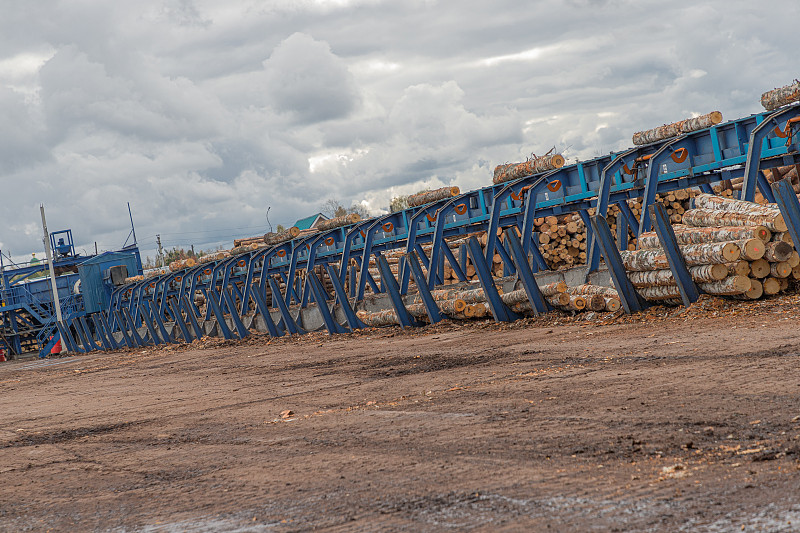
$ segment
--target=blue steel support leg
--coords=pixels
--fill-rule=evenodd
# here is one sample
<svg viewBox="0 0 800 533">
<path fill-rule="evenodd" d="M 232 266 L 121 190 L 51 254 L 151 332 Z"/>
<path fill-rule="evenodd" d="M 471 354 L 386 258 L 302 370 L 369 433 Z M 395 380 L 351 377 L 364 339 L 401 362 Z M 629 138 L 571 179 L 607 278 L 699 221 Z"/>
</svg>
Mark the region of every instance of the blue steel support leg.
<svg viewBox="0 0 800 533">
<path fill-rule="evenodd" d="M 284 335 L 283 331 L 279 330 L 272 319 L 270 312 L 265 299 L 265 293 L 262 287 L 259 285 L 254 284 L 251 293 L 252 297 L 256 303 L 257 310 L 261 315 L 267 327 L 269 335 L 274 338 Z"/>
<path fill-rule="evenodd" d="M 61 334 L 61 337 L 67 345 L 67 349 L 71 352 L 79 353 L 81 352 L 71 334 L 69 326 L 65 323 L 61 322 L 57 322 L 57 326 Z"/>
<path fill-rule="evenodd" d="M 615 242 L 608 225 L 604 217 L 597 215 L 591 218 L 591 224 L 615 287 L 618 292 L 624 310 L 628 314 L 641 311 L 645 308 L 645 302 L 641 300 L 627 276 L 625 268 Z"/>
<path fill-rule="evenodd" d="M 634 235 L 638 236 L 640 227 L 636 218 L 628 204 L 627 201 L 623 200 L 617 204 L 628 226 Z"/>
<path fill-rule="evenodd" d="M 342 333 L 349 331 L 340 325 L 336 321 L 328 306 L 328 302 L 325 296 L 325 292 L 319 279 L 315 272 L 309 271 L 307 275 L 307 280 L 317 306 L 329 335 L 333 335 L 337 333 Z"/>
<path fill-rule="evenodd" d="M 532 272 L 528 264 L 528 257 L 514 231 L 512 227 L 505 231 L 506 241 L 509 245 L 516 264 L 516 270 L 525 290 L 534 315 L 537 316 L 548 311 L 548 305 L 540 291 Z"/>
<path fill-rule="evenodd" d="M 503 321 L 508 322 L 515 320 L 520 317 L 506 307 L 502 301 L 493 280 L 492 273 L 482 252 L 480 245 L 475 237 L 473 236 L 468 239 L 468 247 L 469 253 L 490 308 L 494 317 L 497 322 Z"/>
<path fill-rule="evenodd" d="M 78 339 L 82 347 L 81 352 L 87 352 L 91 351 L 91 347 L 87 338 L 79 322 L 78 318 L 72 319 L 71 327 L 74 328 Z"/>
<path fill-rule="evenodd" d="M 793 190 L 792 184 L 789 178 L 784 179 L 772 184 L 775 198 L 781 213 L 782 214 L 794 243 L 800 243 L 800 204 Z"/>
<path fill-rule="evenodd" d="M 83 316 L 78 317 L 78 321 L 85 335 L 87 341 L 92 350 L 101 350 L 100 346 L 96 344 L 92 336 L 91 331 L 88 325 Z"/>
<path fill-rule="evenodd" d="M 177 324 L 181 332 L 181 334 L 185 343 L 190 343 L 194 340 L 190 332 L 176 303 L 176 299 L 170 299 L 169 304 L 170 313 L 172 314 L 175 324 Z"/>
<path fill-rule="evenodd" d="M 224 298 L 226 302 L 233 322 L 239 336 L 239 338 L 243 338 L 249 335 L 250 333 L 245 326 L 239 314 L 232 295 L 230 291 L 224 288 L 222 290 Z"/>
<path fill-rule="evenodd" d="M 356 281 L 357 271 L 355 265 L 351 265 L 348 267 L 349 277 L 349 284 L 348 282 L 349 287 L 350 297 L 355 299 L 356 293 L 356 284 L 355 279 Z"/>
<path fill-rule="evenodd" d="M 125 345 L 130 348 L 135 348 L 137 346 L 132 339 L 128 331 L 125 323 L 118 309 L 115 309 L 113 312 L 117 326 L 122 334 Z"/>
<path fill-rule="evenodd" d="M 117 349 L 118 345 L 98 316 L 101 312 L 92 315 L 92 320 L 99 338 L 105 349 L 110 350 Z"/>
<path fill-rule="evenodd" d="M 194 332 L 196 338 L 201 339 L 204 335 L 203 329 L 200 326 L 198 322 L 196 312 L 193 304 L 191 303 L 186 295 L 184 295 L 181 302 L 181 306 L 186 314 L 189 324 Z"/>
<path fill-rule="evenodd" d="M 281 314 L 285 328 L 291 334 L 302 334 L 306 333 L 296 322 L 292 316 L 290 311 L 284 300 L 280 296 L 280 291 L 279 287 L 273 278 L 269 277 L 269 281 L 271 290 L 274 295 L 278 295 L 276 303 Z"/>
<path fill-rule="evenodd" d="M 352 330 L 363 328 L 364 324 L 359 320 L 350 304 L 347 294 L 340 280 L 339 274 L 335 265 L 331 264 L 326 264 L 326 268 L 331 281 L 339 304 L 344 312 L 347 323 Z"/>
<path fill-rule="evenodd" d="M 124 317 L 127 323 L 130 328 L 131 335 L 135 343 L 140 347 L 144 347 L 148 344 L 139 334 L 132 317 L 128 308 L 123 308 L 122 311 Z"/>
<path fill-rule="evenodd" d="M 759 170 L 757 177 L 757 182 L 758 188 L 761 193 L 768 203 L 775 203 L 776 201 L 771 189 L 771 185 L 765 176 L 763 172 Z"/>
<path fill-rule="evenodd" d="M 443 244 L 443 249 L 445 256 L 459 281 L 462 282 L 468 281 L 467 280 L 466 276 L 460 265 L 458 260 L 455 257 L 453 253 L 448 244 L 445 241 Z M 405 260 L 405 256 L 401 259 Z"/>
<path fill-rule="evenodd" d="M 139 306 L 140 313 L 143 323 L 146 327 L 152 341 L 155 345 L 165 343 L 166 341 L 161 339 L 158 335 L 153 325 L 145 304 L 141 303 Z"/>
<path fill-rule="evenodd" d="M 651 214 L 659 240 L 665 252 L 671 271 L 679 289 L 684 305 L 688 306 L 699 298 L 700 293 L 689 272 L 681 252 L 664 206 L 660 204 L 650 206 Z"/>
<path fill-rule="evenodd" d="M 539 232 L 533 232 L 530 237 L 530 245 L 529 252 L 533 259 L 532 271 L 535 273 L 543 270 L 547 270 L 548 266 L 539 248 Z"/>
<path fill-rule="evenodd" d="M 101 311 L 98 315 L 105 332 L 110 344 L 112 345 L 112 349 L 118 349 L 121 347 L 114 337 L 108 318 L 105 312 Z"/>
<path fill-rule="evenodd" d="M 381 279 L 386 291 L 389 295 L 396 313 L 399 323 L 402 328 L 409 327 L 416 325 L 416 321 L 411 316 L 408 312 L 402 300 L 397 281 L 392 273 L 386 258 L 381 254 L 377 254 L 377 261 L 381 275 Z"/>
<path fill-rule="evenodd" d="M 174 342 L 169 334 L 166 329 L 162 316 L 154 302 L 151 300 L 149 303 L 152 317 L 153 317 L 155 321 L 162 338 L 165 343 L 172 343 Z"/>
<path fill-rule="evenodd" d="M 226 322 L 219 304 L 220 298 L 217 292 L 212 289 L 208 289 L 208 302 L 216 319 L 218 329 L 226 340 L 232 340 L 233 336 L 231 331 Z"/>
<path fill-rule="evenodd" d="M 596 236 L 593 224 L 591 224 L 589 214 L 584 210 L 579 211 L 579 215 L 584 223 L 587 232 L 586 237 L 586 241 L 588 244 L 588 254 L 587 265 L 589 266 L 588 273 L 596 272 L 598 269 L 602 250 L 602 246 L 597 236 Z"/>
<path fill-rule="evenodd" d="M 620 250 L 627 250 L 628 244 L 628 223 L 624 215 L 621 211 L 617 216 L 616 220 L 617 228 L 617 245 Z"/>
<path fill-rule="evenodd" d="M 434 300 L 428 287 L 424 282 L 424 276 L 418 259 L 413 251 L 406 255 L 406 262 L 410 269 L 410 272 L 419 290 L 419 294 L 425 306 L 431 324 L 441 321 L 442 317 L 438 306 Z"/>
<path fill-rule="evenodd" d="M 704 183 L 699 185 L 701 191 L 707 194 L 714 194 L 714 191 L 711 185 L 707 183 Z"/>
</svg>

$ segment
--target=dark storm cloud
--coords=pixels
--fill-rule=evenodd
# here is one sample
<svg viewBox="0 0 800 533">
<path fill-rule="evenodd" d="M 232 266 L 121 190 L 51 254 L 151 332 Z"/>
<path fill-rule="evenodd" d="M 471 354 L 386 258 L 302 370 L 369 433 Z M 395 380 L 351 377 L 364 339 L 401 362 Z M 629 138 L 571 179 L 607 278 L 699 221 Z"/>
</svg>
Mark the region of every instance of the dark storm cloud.
<svg viewBox="0 0 800 533">
<path fill-rule="evenodd" d="M 167 246 L 210 243 L 267 230 L 266 209 L 272 223 L 288 224 L 314 211 L 329 197 L 365 203 L 374 211 L 388 205 L 391 196 L 451 183 L 467 189 L 489 184 L 493 166 L 556 147 L 570 158 L 587 158 L 628 147 L 632 132 L 719 108 L 728 119 L 759 111 L 760 93 L 797 78 L 793 33 L 800 9 L 795 1 L 771 2 L 769 21 L 758 3 L 673 1 L 577 0 L 521 3 L 515 0 L 481 1 L 275 0 L 269 1 L 156 0 L 133 2 L 5 2 L 0 28 L 0 178 L 7 201 L 0 215 L 0 247 L 21 256 L 39 247 L 38 203 L 45 202 L 52 228 L 72 227 L 82 247 L 118 247 L 129 233 L 126 204 L 130 200 L 142 246 L 152 253 L 157 232 Z"/>
</svg>

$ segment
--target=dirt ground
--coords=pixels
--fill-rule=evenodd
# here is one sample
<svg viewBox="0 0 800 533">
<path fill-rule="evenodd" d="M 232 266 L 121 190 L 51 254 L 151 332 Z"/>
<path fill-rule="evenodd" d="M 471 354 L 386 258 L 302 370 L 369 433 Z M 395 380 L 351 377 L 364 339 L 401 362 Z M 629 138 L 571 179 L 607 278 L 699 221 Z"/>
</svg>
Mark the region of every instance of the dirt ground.
<svg viewBox="0 0 800 533">
<path fill-rule="evenodd" d="M 381 329 L 331 337 L 317 333 L 298 338 L 251 337 L 238 343 L 213 339 L 193 345 L 0 364 L 0 530 L 153 532 L 350 531 L 799 531 L 800 523 L 800 298 L 796 295 L 745 306 L 708 298 L 686 310 L 660 308 L 635 316 L 553 316 L 519 321 L 511 325 L 446 323 L 412 331 Z"/>
</svg>

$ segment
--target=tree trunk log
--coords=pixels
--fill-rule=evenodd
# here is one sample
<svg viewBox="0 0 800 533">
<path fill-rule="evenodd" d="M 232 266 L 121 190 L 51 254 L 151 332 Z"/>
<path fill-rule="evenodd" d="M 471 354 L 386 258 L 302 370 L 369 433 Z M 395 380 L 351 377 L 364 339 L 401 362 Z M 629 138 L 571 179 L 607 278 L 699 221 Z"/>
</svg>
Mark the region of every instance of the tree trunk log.
<svg viewBox="0 0 800 533">
<path fill-rule="evenodd" d="M 407 202 L 409 207 L 415 207 L 425 205 L 436 201 L 453 197 L 459 195 L 460 191 L 459 187 L 452 186 L 454 187 L 445 187 L 433 190 L 421 192 L 407 197 Z"/>
<path fill-rule="evenodd" d="M 678 136 L 682 134 L 691 132 L 710 127 L 720 123 L 723 119 L 721 111 L 713 111 L 712 112 L 698 117 L 686 119 L 670 124 L 665 125 L 648 130 L 635 133 L 632 138 L 634 145 L 643 145 Z"/>
<path fill-rule="evenodd" d="M 763 93 L 761 97 L 761 104 L 766 110 L 771 111 L 788 104 L 800 100 L 800 81 L 796 81 L 792 84 Z"/>
<path fill-rule="evenodd" d="M 709 242 L 735 241 L 745 239 L 756 238 L 766 242 L 770 240 L 771 233 L 765 226 L 739 226 L 717 227 L 697 227 L 682 225 L 674 225 L 673 230 L 679 245 L 699 244 Z M 639 249 L 651 249 L 660 248 L 661 244 L 655 232 L 645 232 L 639 238 L 638 245 Z"/>
<path fill-rule="evenodd" d="M 761 225 L 767 227 L 770 231 L 777 232 L 783 232 L 788 229 L 782 215 L 778 214 L 751 214 L 731 212 L 697 208 L 685 212 L 683 216 L 683 222 L 688 225 L 701 227 L 716 226 L 754 226 Z"/>
<path fill-rule="evenodd" d="M 494 171 L 493 183 L 498 184 L 518 179 L 535 174 L 564 167 L 565 161 L 563 156 L 559 154 L 554 154 L 533 158 L 521 163 L 506 164 L 497 166 Z"/>
</svg>

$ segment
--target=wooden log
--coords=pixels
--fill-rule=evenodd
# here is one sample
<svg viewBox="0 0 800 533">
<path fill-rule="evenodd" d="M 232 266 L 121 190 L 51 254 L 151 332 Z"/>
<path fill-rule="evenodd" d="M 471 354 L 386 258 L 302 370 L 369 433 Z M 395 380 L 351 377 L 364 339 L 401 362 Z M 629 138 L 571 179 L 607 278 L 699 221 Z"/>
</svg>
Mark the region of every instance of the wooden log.
<svg viewBox="0 0 800 533">
<path fill-rule="evenodd" d="M 646 300 L 651 301 L 669 300 L 681 298 L 680 292 L 677 285 L 664 285 L 660 286 L 645 287 L 637 289 L 636 290 L 639 295 Z"/>
<path fill-rule="evenodd" d="M 800 279 L 800 266 L 795 266 L 797 267 L 793 267 L 792 272 L 792 278 L 796 280 Z"/>
<path fill-rule="evenodd" d="M 425 191 L 408 196 L 407 201 L 409 207 L 416 207 L 440 200 L 450 198 L 459 195 L 460 191 L 459 187 L 452 186 L 454 187 L 445 187 L 433 190 Z"/>
<path fill-rule="evenodd" d="M 546 298 L 547 302 L 554 306 L 559 307 L 564 307 L 569 305 L 570 301 L 570 296 L 565 293 L 556 293 Z"/>
<path fill-rule="evenodd" d="M 639 271 L 630 272 L 628 276 L 632 284 L 636 287 L 643 287 L 669 285 L 673 285 L 676 283 L 670 269 L 661 269 L 663 270 Z M 711 265 L 701 265 L 689 268 L 690 275 L 695 283 L 711 282 L 725 279 L 728 275 L 728 266 L 725 264 L 715 264 Z"/>
<path fill-rule="evenodd" d="M 565 293 L 567 289 L 566 283 L 562 281 L 547 284 L 539 287 L 541 294 L 546 297 L 552 296 L 559 293 Z"/>
<path fill-rule="evenodd" d="M 565 292 L 569 294 L 588 294 L 593 295 L 597 294 L 605 296 L 618 298 L 619 296 L 615 288 L 599 285 L 585 284 L 581 284 L 576 286 L 567 287 Z"/>
<path fill-rule="evenodd" d="M 766 247 L 764 242 L 759 239 L 748 239 L 737 241 L 734 243 L 740 248 L 740 255 L 737 259 L 752 261 L 764 257 L 765 249 Z"/>
<path fill-rule="evenodd" d="M 605 311 L 606 306 L 605 297 L 601 295 L 597 294 L 579 294 L 578 296 L 584 299 L 586 307 L 587 308 L 592 311 Z"/>
<path fill-rule="evenodd" d="M 751 288 L 752 283 L 749 277 L 734 275 L 726 278 L 724 280 L 699 284 L 699 288 L 708 294 L 719 295 L 726 295 L 743 294 Z"/>
<path fill-rule="evenodd" d="M 395 311 L 393 310 L 386 310 L 370 313 L 360 309 L 357 313 L 357 317 L 369 327 L 382 327 L 394 325 L 399 325 L 399 320 Z"/>
<path fill-rule="evenodd" d="M 279 233 L 268 233 L 264 235 L 264 243 L 271 245 L 275 245 L 291 240 L 299 235 L 300 231 L 296 226 L 293 226 Z"/>
<path fill-rule="evenodd" d="M 786 231 L 784 232 L 780 232 L 773 234 L 772 241 L 782 241 L 792 245 L 794 244 L 790 232 Z"/>
<path fill-rule="evenodd" d="M 755 261 L 750 262 L 750 268 L 751 270 L 750 275 L 756 278 L 763 278 L 769 275 L 770 271 L 770 267 L 769 262 L 764 259 L 760 259 Z"/>
<path fill-rule="evenodd" d="M 708 242 L 734 241 L 755 238 L 765 242 L 770 241 L 771 233 L 765 226 L 698 227 L 682 225 L 674 225 L 673 230 L 679 245 L 698 244 Z M 654 231 L 641 234 L 638 243 L 639 249 L 653 249 L 662 247 L 657 235 Z"/>
<path fill-rule="evenodd" d="M 800 100 L 800 81 L 796 80 L 794 83 L 762 93 L 761 100 L 761 104 L 766 110 L 771 111 L 788 104 Z"/>
<path fill-rule="evenodd" d="M 540 157 L 534 157 L 522 163 L 516 163 L 499 165 L 494 169 L 493 183 L 497 184 L 515 180 L 524 177 L 539 173 L 557 169 L 563 167 L 565 163 L 564 157 L 560 154 L 550 154 Z"/>
<path fill-rule="evenodd" d="M 346 215 L 325 220 L 320 221 L 317 225 L 317 229 L 320 231 L 326 231 L 340 227 L 342 227 L 353 224 L 358 223 L 361 219 L 360 215 L 356 213 L 351 213 Z"/>
<path fill-rule="evenodd" d="M 621 306 L 621 300 L 617 297 L 609 297 L 604 297 L 605 305 L 605 310 L 609 312 L 615 312 L 619 310 Z"/>
<path fill-rule="evenodd" d="M 738 259 L 741 254 L 741 250 L 737 244 L 732 242 L 716 242 L 681 246 L 680 249 L 687 266 L 696 266 L 708 264 L 728 263 Z M 665 252 L 661 249 L 625 251 L 619 252 L 627 271 L 638 271 L 668 269 L 669 265 Z"/>
<path fill-rule="evenodd" d="M 767 227 L 770 231 L 777 232 L 783 232 L 788 229 L 782 215 L 778 214 L 751 214 L 721 211 L 710 209 L 705 209 L 697 208 L 686 211 L 683 215 L 683 223 L 687 225 L 701 227 L 718 226 L 754 226 L 761 225 Z"/>
<path fill-rule="evenodd" d="M 738 261 L 726 264 L 725 267 L 727 267 L 727 273 L 730 275 L 741 275 L 745 276 L 749 275 L 751 271 L 751 267 L 749 261 Z"/>
<path fill-rule="evenodd" d="M 760 280 L 752 278 L 750 278 L 751 284 L 751 288 L 743 294 L 739 295 L 733 295 L 734 298 L 744 300 L 754 300 L 760 298 L 763 294 L 763 286 Z"/>
<path fill-rule="evenodd" d="M 764 259 L 770 262 L 781 262 L 788 261 L 794 251 L 793 247 L 787 243 L 782 241 L 778 241 L 776 242 L 768 242 L 765 246 Z"/>
<path fill-rule="evenodd" d="M 722 113 L 718 111 L 713 111 L 709 113 L 698 117 L 685 119 L 674 123 L 665 125 L 648 130 L 635 133 L 632 138 L 634 145 L 643 145 L 674 137 L 683 134 L 714 126 L 722 121 Z"/>
<path fill-rule="evenodd" d="M 790 276 L 792 272 L 792 268 L 788 262 L 776 262 L 770 264 L 770 275 L 775 278 L 781 279 Z"/>
<path fill-rule="evenodd" d="M 233 244 L 235 248 L 240 246 L 245 245 L 256 243 L 263 243 L 263 235 L 259 236 L 239 239 L 234 239 Z"/>
<path fill-rule="evenodd" d="M 787 260 L 791 267 L 793 268 L 799 265 L 800 265 L 800 255 L 797 251 L 793 250 L 791 255 L 790 256 Z"/>
<path fill-rule="evenodd" d="M 577 295 L 570 295 L 568 304 L 562 307 L 568 310 L 579 311 L 585 309 L 587 303 L 584 297 Z"/>
<path fill-rule="evenodd" d="M 220 251 L 206 254 L 198 258 L 198 264 L 204 264 L 210 262 L 223 260 L 231 256 L 228 251 Z"/>
<path fill-rule="evenodd" d="M 772 295 L 777 294 L 780 290 L 780 284 L 777 279 L 771 277 L 767 277 L 762 282 L 764 294 L 768 295 Z"/>
<path fill-rule="evenodd" d="M 197 262 L 194 258 L 191 257 L 186 259 L 174 261 L 170 263 L 168 267 L 170 271 L 174 272 L 177 271 L 196 266 Z"/>
<path fill-rule="evenodd" d="M 439 307 L 441 312 L 449 316 L 455 315 L 463 312 L 467 305 L 465 301 L 461 299 L 457 299 L 438 301 L 436 302 Z"/>
</svg>

